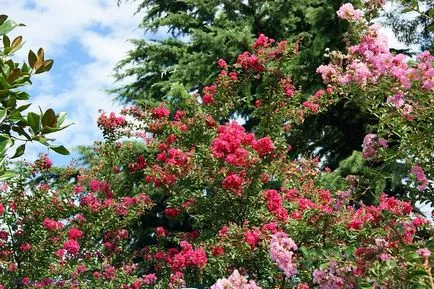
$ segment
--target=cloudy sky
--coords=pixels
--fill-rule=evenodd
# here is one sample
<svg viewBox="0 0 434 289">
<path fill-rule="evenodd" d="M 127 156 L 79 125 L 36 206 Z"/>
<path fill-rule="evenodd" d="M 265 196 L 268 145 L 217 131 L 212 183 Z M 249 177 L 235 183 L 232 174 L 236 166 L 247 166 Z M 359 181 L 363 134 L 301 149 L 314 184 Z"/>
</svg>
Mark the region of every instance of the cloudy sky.
<svg viewBox="0 0 434 289">
<path fill-rule="evenodd" d="M 24 47 L 16 57 L 20 59 L 25 58 L 29 49 L 36 51 L 40 47 L 44 47 L 46 58 L 54 58 L 54 66 L 50 72 L 40 75 L 35 75 L 32 79 L 33 85 L 29 88 L 34 109 L 38 110 L 39 105 L 43 110 L 51 107 L 57 112 L 64 111 L 68 112 L 68 118 L 74 125 L 56 135 L 57 142 L 65 145 L 69 148 L 82 144 L 89 144 L 102 137 L 96 125 L 98 110 L 102 109 L 107 112 L 119 111 L 120 106 L 114 103 L 111 95 L 106 94 L 105 89 L 113 86 L 112 69 L 119 60 L 123 58 L 131 47 L 128 39 L 141 37 L 142 33 L 137 27 L 141 19 L 140 15 L 134 15 L 136 4 L 132 1 L 123 4 L 118 7 L 115 0 L 0 0 L 1 11 L 17 22 L 24 23 L 28 26 L 16 29 L 14 35 L 22 35 L 25 41 Z M 31 159 L 36 156 L 38 152 L 46 152 L 43 146 L 31 145 L 26 152 L 26 158 Z M 52 155 L 56 161 L 64 164 L 69 162 L 70 158 Z"/>
<path fill-rule="evenodd" d="M 23 35 L 26 42 L 18 57 L 24 59 L 29 49 L 36 51 L 39 47 L 44 47 L 46 58 L 55 59 L 53 69 L 47 73 L 33 77 L 33 85 L 30 89 L 34 110 L 38 111 L 38 105 L 44 110 L 51 107 L 57 112 L 64 111 L 68 112 L 68 121 L 75 123 L 71 127 L 55 135 L 58 143 L 63 144 L 69 148 L 82 144 L 89 144 L 102 137 L 96 125 L 98 110 L 102 109 L 107 112 L 119 111 L 120 106 L 114 103 L 112 97 L 105 92 L 106 89 L 114 86 L 112 74 L 114 65 L 124 57 L 131 46 L 127 39 L 143 37 L 141 30 L 137 28 L 142 15 L 134 15 L 137 4 L 133 1 L 127 1 L 118 7 L 115 0 L 0 0 L 2 11 L 15 21 L 25 23 L 27 27 L 21 27 L 14 32 L 15 35 Z M 30 145 L 25 154 L 27 160 L 32 160 L 38 153 L 48 151 L 39 145 Z M 56 164 L 68 164 L 71 158 L 52 154 Z M 400 46 L 389 32 L 392 47 Z M 152 38 L 164 37 L 164 35 L 153 35 Z"/>
</svg>

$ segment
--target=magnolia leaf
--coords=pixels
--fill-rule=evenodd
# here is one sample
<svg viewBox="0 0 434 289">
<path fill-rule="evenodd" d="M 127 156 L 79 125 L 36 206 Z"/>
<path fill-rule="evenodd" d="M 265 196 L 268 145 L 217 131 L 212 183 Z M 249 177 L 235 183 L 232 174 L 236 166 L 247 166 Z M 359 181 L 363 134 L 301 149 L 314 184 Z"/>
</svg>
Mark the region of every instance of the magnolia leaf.
<svg viewBox="0 0 434 289">
<path fill-rule="evenodd" d="M 1 15 L 0 16 L 0 26 L 2 24 L 7 20 L 8 16 L 3 14 Z"/>
<path fill-rule="evenodd" d="M 47 127 L 46 126 L 53 128 L 51 127 L 54 127 L 57 121 L 57 118 L 55 113 L 53 109 L 49 109 L 43 114 L 42 118 L 41 123 L 43 127 Z"/>
<path fill-rule="evenodd" d="M 32 112 L 29 112 L 27 116 L 27 121 L 30 126 L 35 134 L 36 134 L 39 132 L 40 128 L 40 115 L 37 114 Z"/>
<path fill-rule="evenodd" d="M 18 26 L 19 26 L 19 24 L 11 20 L 8 20 L 6 21 L 0 25 L 0 35 L 4 35 L 8 33 L 14 29 Z"/>
<path fill-rule="evenodd" d="M 20 77 L 21 73 L 21 70 L 18 68 L 16 68 L 12 70 L 7 79 L 7 82 L 11 84 Z"/>
<path fill-rule="evenodd" d="M 37 60 L 37 57 L 35 53 L 31 50 L 30 49 L 28 56 L 28 61 L 31 68 L 35 68 L 34 67 Z"/>
<path fill-rule="evenodd" d="M 52 67 L 54 62 L 51 58 L 50 60 L 46 60 L 44 63 L 44 72 L 47 71 L 49 71 Z"/>
<path fill-rule="evenodd" d="M 22 43 L 22 38 L 23 40 L 22 36 L 19 36 L 15 38 L 12 43 L 11 46 L 12 47 L 14 48 L 21 45 Z"/>
<path fill-rule="evenodd" d="M 54 146 L 56 145 L 50 145 L 49 147 L 54 151 L 57 153 L 64 155 L 68 155 L 71 153 L 62 145 Z"/>
<path fill-rule="evenodd" d="M 3 109 L 0 109 L 0 123 L 2 123 L 6 117 L 7 115 L 7 110 Z"/>
<path fill-rule="evenodd" d="M 35 65 L 36 68 L 37 66 L 36 74 L 42 73 L 50 70 L 51 69 L 54 62 L 54 61 L 50 59 L 50 60 L 45 61 L 41 64 L 39 66 L 39 60 Z"/>
<path fill-rule="evenodd" d="M 13 171 L 4 171 L 6 172 L 0 173 L 0 181 L 4 181 L 12 178 L 17 174 Z"/>
<path fill-rule="evenodd" d="M 44 60 L 44 52 L 43 48 L 39 48 L 38 53 L 37 51 L 37 55 L 38 59 L 40 59 L 42 63 Z"/>
<path fill-rule="evenodd" d="M 16 51 L 21 48 L 23 44 L 22 40 L 22 36 L 19 36 L 15 38 L 11 45 L 11 49 L 9 53 L 12 53 Z"/>
<path fill-rule="evenodd" d="M 0 134 L 0 154 L 4 154 L 4 153 L 9 147 L 13 145 L 13 141 L 12 140 L 8 134 Z"/>
<path fill-rule="evenodd" d="M 58 112 L 58 117 L 57 124 L 59 127 L 62 123 L 63 125 L 64 120 L 66 119 L 67 113 L 63 112 L 59 113 Z"/>
<path fill-rule="evenodd" d="M 4 35 L 3 38 L 3 44 L 5 48 L 8 48 L 9 47 L 11 42 L 10 41 L 9 37 L 6 35 Z"/>
<path fill-rule="evenodd" d="M 13 158 L 11 159 L 19 157 L 23 155 L 25 151 L 25 144 L 21 144 L 23 145 L 18 146 L 16 150 L 14 155 L 10 158 Z"/>
</svg>

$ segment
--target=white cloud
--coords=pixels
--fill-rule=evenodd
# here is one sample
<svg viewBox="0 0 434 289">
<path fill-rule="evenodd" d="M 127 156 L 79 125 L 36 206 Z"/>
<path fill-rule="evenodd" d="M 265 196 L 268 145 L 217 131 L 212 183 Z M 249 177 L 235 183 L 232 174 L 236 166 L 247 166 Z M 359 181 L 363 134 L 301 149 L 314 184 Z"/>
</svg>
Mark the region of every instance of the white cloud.
<svg viewBox="0 0 434 289">
<path fill-rule="evenodd" d="M 16 57 L 24 59 L 29 49 L 36 50 L 40 47 L 44 47 L 46 58 L 54 58 L 56 65 L 71 65 L 71 70 L 63 76 L 55 75 L 51 72 L 35 76 L 33 87 L 37 88 L 38 95 L 32 94 L 33 110 L 52 108 L 56 111 L 68 111 L 68 121 L 76 123 L 63 131 L 54 135 L 58 143 L 71 147 L 82 144 L 90 144 L 97 139 L 101 139 L 101 134 L 96 125 L 99 108 L 108 111 L 119 111 L 120 106 L 113 103 L 112 96 L 108 95 L 104 90 L 112 85 L 114 80 L 111 75 L 115 64 L 124 57 L 126 53 L 133 46 L 126 40 L 140 37 L 142 32 L 137 27 L 141 19 L 140 15 L 134 15 L 137 4 L 129 2 L 124 3 L 118 7 L 115 0 L 38 0 L 34 1 L 18 0 L 0 0 L 0 7 L 7 8 L 2 11 L 15 21 L 24 23 L 28 26 L 17 29 L 14 34 L 23 36 L 26 42 L 25 46 Z M 74 47 L 79 47 L 91 61 L 75 60 Z M 44 148 L 31 145 L 28 150 L 27 159 L 31 159 Z"/>
</svg>

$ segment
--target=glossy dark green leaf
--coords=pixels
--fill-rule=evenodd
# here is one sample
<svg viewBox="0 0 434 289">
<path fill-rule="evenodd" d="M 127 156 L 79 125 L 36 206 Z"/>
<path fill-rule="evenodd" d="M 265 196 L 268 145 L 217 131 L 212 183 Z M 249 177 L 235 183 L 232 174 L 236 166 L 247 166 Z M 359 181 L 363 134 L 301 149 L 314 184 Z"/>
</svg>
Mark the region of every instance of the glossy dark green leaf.
<svg viewBox="0 0 434 289">
<path fill-rule="evenodd" d="M 7 149 L 14 144 L 12 140 L 8 134 L 0 134 L 0 154 L 4 154 Z"/>
<path fill-rule="evenodd" d="M 35 134 L 37 134 L 40 130 L 40 117 L 38 114 L 31 112 L 29 112 L 27 116 L 27 119 L 28 123 L 32 129 Z"/>
<path fill-rule="evenodd" d="M 52 146 L 54 145 L 50 146 L 51 149 L 57 153 L 64 155 L 69 155 L 70 153 L 65 147 L 61 145 L 57 146 Z"/>
<path fill-rule="evenodd" d="M 1 14 L 0 17 L 0 26 L 2 24 L 7 20 L 8 16 L 3 14 Z"/>
<path fill-rule="evenodd" d="M 3 44 L 5 48 L 8 48 L 9 47 L 11 42 L 10 41 L 9 37 L 6 35 L 4 35 L 2 41 L 3 39 Z"/>
<path fill-rule="evenodd" d="M 21 127 L 13 127 L 12 130 L 16 132 L 21 136 L 27 137 L 25 138 L 30 141 L 31 140 L 32 140 L 31 136 Z"/>
<path fill-rule="evenodd" d="M 7 110 L 3 109 L 0 109 L 0 123 L 2 123 L 6 117 L 7 115 Z"/>
<path fill-rule="evenodd" d="M 18 146 L 16 150 L 14 156 L 13 154 L 12 158 L 16 158 L 22 156 L 24 154 L 25 150 L 25 144 L 21 144 L 23 145 Z"/>
</svg>

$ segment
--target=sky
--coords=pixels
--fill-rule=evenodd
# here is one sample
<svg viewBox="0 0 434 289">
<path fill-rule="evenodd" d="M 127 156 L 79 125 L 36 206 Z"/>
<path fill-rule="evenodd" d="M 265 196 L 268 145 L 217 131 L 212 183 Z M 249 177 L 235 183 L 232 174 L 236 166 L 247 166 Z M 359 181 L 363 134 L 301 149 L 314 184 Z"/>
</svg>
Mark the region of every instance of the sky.
<svg viewBox="0 0 434 289">
<path fill-rule="evenodd" d="M 141 15 L 135 15 L 137 2 L 129 1 L 118 6 L 115 0 L 0 0 L 0 6 L 3 14 L 7 14 L 14 21 L 26 24 L 26 27 L 18 27 L 12 35 L 22 35 L 25 41 L 25 45 L 14 59 L 25 59 L 29 49 L 37 51 L 40 46 L 44 48 L 46 59 L 54 59 L 53 68 L 47 73 L 32 76 L 33 85 L 28 89 L 31 96 L 32 110 L 38 111 L 40 106 L 43 111 L 51 107 L 57 112 L 68 112 L 68 123 L 75 123 L 63 131 L 55 134 L 56 143 L 62 144 L 69 148 L 84 144 L 91 144 L 96 140 L 101 140 L 102 136 L 95 123 L 101 109 L 107 112 L 120 111 L 120 105 L 113 102 L 113 95 L 109 95 L 105 90 L 115 85 L 112 75 L 115 64 L 125 56 L 127 51 L 133 47 L 127 40 L 142 37 L 143 33 L 138 27 L 141 19 Z M 48 152 L 43 146 L 35 144 L 27 147 L 25 156 L 27 160 L 33 160 L 39 152 Z M 50 153 L 56 164 L 64 165 L 70 162 L 71 158 Z"/>
<path fill-rule="evenodd" d="M 23 36 L 25 44 L 22 50 L 15 57 L 19 59 L 25 59 L 29 49 L 37 51 L 40 46 L 44 48 L 46 59 L 54 58 L 54 65 L 51 71 L 32 77 L 33 84 L 29 89 L 32 105 L 31 110 L 37 111 L 52 108 L 57 112 L 68 112 L 68 123 L 74 123 L 70 127 L 54 135 L 56 142 L 70 148 L 80 145 L 91 145 L 93 141 L 102 139 L 102 135 L 95 123 L 101 109 L 106 112 L 116 112 L 120 111 L 120 104 L 113 102 L 113 95 L 109 95 L 105 90 L 116 85 L 112 76 L 114 67 L 118 61 L 125 57 L 126 53 L 132 46 L 128 39 L 144 37 L 142 30 L 137 28 L 143 15 L 135 14 L 137 2 L 133 1 L 125 1 L 118 7 L 115 0 L 0 0 L 0 6 L 5 14 L 17 22 L 24 23 L 28 26 L 16 29 L 13 34 Z M 26 160 L 33 161 L 39 153 L 48 151 L 42 145 L 34 144 L 28 146 L 25 155 Z M 65 165 L 70 162 L 71 156 L 67 157 L 54 154 L 50 154 L 56 165 Z M 404 46 L 395 40 L 391 31 L 384 30 L 389 36 L 391 47 L 401 48 Z M 158 35 L 151 35 L 152 39 L 164 37 L 163 31 Z"/>
</svg>

